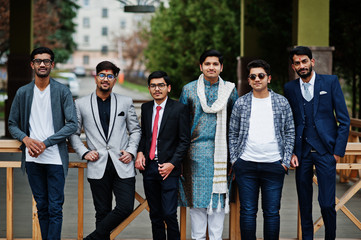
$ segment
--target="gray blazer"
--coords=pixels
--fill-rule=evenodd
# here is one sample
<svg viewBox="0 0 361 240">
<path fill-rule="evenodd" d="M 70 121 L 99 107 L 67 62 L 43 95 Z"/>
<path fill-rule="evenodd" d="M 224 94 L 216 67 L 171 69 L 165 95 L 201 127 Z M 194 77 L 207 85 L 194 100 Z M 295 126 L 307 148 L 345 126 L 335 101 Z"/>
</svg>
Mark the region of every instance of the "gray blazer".
<svg viewBox="0 0 361 240">
<path fill-rule="evenodd" d="M 111 101 L 110 118 L 108 136 L 105 136 L 100 120 L 97 102 L 97 97 L 95 92 L 89 95 L 76 100 L 75 103 L 78 120 L 78 128 L 75 134 L 70 137 L 70 141 L 77 154 L 82 158 L 84 154 L 90 150 L 96 150 L 99 154 L 99 159 L 94 162 L 88 162 L 87 177 L 91 179 L 101 179 L 104 174 L 107 162 L 108 154 L 112 160 L 119 177 L 124 178 L 135 177 L 134 160 L 127 164 L 122 163 L 119 159 L 120 155 L 120 150 L 124 150 L 136 157 L 138 145 L 141 137 L 141 131 L 133 103 L 131 98 L 114 93 L 111 93 Z M 88 148 L 84 145 L 80 137 L 82 126 L 86 136 L 86 141 Z"/>
<path fill-rule="evenodd" d="M 69 88 L 50 78 L 51 103 L 53 123 L 55 133 L 45 140 L 44 143 L 46 147 L 52 146 L 58 144 L 59 151 L 62 162 L 65 177 L 67 173 L 69 160 L 68 151 L 66 140 L 69 136 L 75 132 L 77 125 L 76 113 L 71 93 Z M 14 138 L 20 141 L 30 134 L 29 127 L 29 121 L 33 97 L 33 93 L 35 84 L 34 80 L 28 84 L 18 89 L 12 104 L 8 122 L 8 127 L 9 131 Z M 22 170 L 25 171 L 25 151 L 26 147 L 23 142 L 21 146 L 22 154 Z"/>
</svg>

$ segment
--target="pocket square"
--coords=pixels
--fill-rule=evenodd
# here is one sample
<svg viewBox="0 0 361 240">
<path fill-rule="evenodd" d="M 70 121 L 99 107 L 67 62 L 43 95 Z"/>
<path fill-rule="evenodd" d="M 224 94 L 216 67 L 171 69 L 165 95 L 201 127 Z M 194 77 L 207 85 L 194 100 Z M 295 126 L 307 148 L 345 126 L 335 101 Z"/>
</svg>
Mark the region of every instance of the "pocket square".
<svg viewBox="0 0 361 240">
<path fill-rule="evenodd" d="M 123 111 L 122 112 L 117 115 L 119 116 L 124 116 L 125 114 Z"/>
<path fill-rule="evenodd" d="M 320 95 L 323 95 L 328 93 L 325 91 L 320 91 Z"/>
</svg>

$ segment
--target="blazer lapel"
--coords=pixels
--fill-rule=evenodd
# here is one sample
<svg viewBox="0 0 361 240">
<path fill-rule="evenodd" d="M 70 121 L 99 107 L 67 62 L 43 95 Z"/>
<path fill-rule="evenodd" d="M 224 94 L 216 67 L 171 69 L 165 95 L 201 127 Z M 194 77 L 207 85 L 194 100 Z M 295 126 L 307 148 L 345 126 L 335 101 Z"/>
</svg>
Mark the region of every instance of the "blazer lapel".
<svg viewBox="0 0 361 240">
<path fill-rule="evenodd" d="M 304 116 L 304 111 L 303 104 L 304 98 L 303 98 L 301 90 L 300 85 L 299 79 L 298 78 L 295 82 L 296 87 L 295 85 L 294 89 L 296 98 L 297 103 L 298 101 L 300 111 L 302 116 L 302 119 L 306 118 Z"/>
<path fill-rule="evenodd" d="M 161 123 L 158 135 L 159 135 L 164 128 L 165 125 L 171 110 L 171 105 L 173 104 L 172 100 L 168 98 L 167 102 L 165 106 Z"/>
<path fill-rule="evenodd" d="M 117 99 L 114 93 L 111 93 L 111 104 L 110 115 L 110 119 L 108 133 L 107 139 L 109 139 L 111 135 L 114 128 L 115 120 L 117 116 L 117 103 L 118 105 Z"/>
<path fill-rule="evenodd" d="M 153 100 L 151 105 L 150 103 L 149 109 L 148 107 L 145 114 L 146 122 L 145 120 L 146 126 L 146 127 L 149 131 L 149 133 L 152 133 L 152 118 L 154 103 L 154 102 Z M 152 134 L 149 135 L 152 136 Z"/>
<path fill-rule="evenodd" d="M 321 84 L 321 80 L 318 76 L 316 73 L 316 75 L 314 87 L 314 107 L 313 105 L 314 111 L 314 116 L 316 115 L 318 107 L 319 99 L 319 95 L 321 87 L 320 88 Z"/>
<path fill-rule="evenodd" d="M 97 97 L 95 92 L 94 91 L 91 95 L 91 109 L 94 121 L 95 124 L 97 129 L 104 140 L 105 142 L 107 138 L 105 135 L 100 121 L 98 105 L 97 104 Z"/>
</svg>

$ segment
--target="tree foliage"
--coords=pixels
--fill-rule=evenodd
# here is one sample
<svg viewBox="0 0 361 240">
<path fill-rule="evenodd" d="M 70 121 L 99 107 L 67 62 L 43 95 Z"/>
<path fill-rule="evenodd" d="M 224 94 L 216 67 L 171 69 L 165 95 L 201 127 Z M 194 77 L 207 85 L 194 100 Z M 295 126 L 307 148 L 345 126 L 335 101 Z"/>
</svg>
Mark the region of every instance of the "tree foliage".
<svg viewBox="0 0 361 240">
<path fill-rule="evenodd" d="M 183 86 L 187 83 L 198 78 L 200 73 L 199 66 L 199 57 L 204 50 L 211 49 L 216 49 L 222 52 L 224 56 L 224 68 L 221 75 L 223 79 L 234 82 L 236 82 L 237 60 L 240 50 L 240 30 L 239 26 L 240 18 L 240 0 L 200 0 L 196 1 L 186 0 L 169 0 L 169 8 L 162 6 L 158 9 L 151 21 L 151 26 L 150 30 L 147 34 L 149 40 L 148 47 L 145 51 L 146 63 L 147 68 L 151 71 L 160 70 L 166 71 L 170 77 L 172 82 L 172 96 L 178 97 Z"/>
<path fill-rule="evenodd" d="M 361 109 L 360 105 L 361 101 L 361 85 L 360 81 L 361 73 L 361 43 L 360 39 L 361 33 L 361 19 L 359 16 L 359 9 L 361 9 L 361 1 L 345 0 L 341 1 L 335 0 L 331 0 L 330 4 L 331 8 L 330 15 L 330 45 L 335 47 L 334 58 L 334 67 L 335 73 L 342 77 L 351 88 L 344 88 L 344 90 L 350 90 L 352 97 L 352 117 L 361 117 Z"/>
<path fill-rule="evenodd" d="M 75 49 L 76 45 L 71 35 L 75 32 L 75 25 L 72 20 L 76 17 L 78 6 L 74 0 L 55 0 L 51 1 L 43 0 L 35 0 L 34 3 L 33 23 L 34 29 L 34 47 L 45 46 L 52 48 L 55 54 L 57 62 L 65 62 L 70 56 Z M 9 4 L 10 0 L 0 0 L 0 11 L 1 15 L 0 22 L 0 56 L 9 50 L 9 19 L 10 13 Z"/>
</svg>

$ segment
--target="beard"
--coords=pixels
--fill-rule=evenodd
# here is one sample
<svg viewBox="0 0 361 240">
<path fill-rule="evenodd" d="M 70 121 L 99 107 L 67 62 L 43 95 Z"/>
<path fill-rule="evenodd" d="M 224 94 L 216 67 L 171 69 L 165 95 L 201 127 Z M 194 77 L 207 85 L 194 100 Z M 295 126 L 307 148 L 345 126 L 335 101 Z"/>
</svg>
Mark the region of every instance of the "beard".
<svg viewBox="0 0 361 240">
<path fill-rule="evenodd" d="M 312 66 L 310 66 L 308 71 L 306 73 L 302 74 L 301 71 L 305 69 L 301 69 L 297 71 L 297 74 L 303 79 L 307 78 L 311 75 L 312 71 Z"/>
<path fill-rule="evenodd" d="M 109 92 L 110 90 L 110 88 L 106 89 L 105 89 L 101 87 L 98 89 L 102 92 Z"/>
<path fill-rule="evenodd" d="M 35 69 L 35 74 L 40 78 L 45 78 L 49 76 L 51 69 L 47 68 L 46 67 L 46 72 L 44 73 L 40 73 L 39 69 L 41 68 L 38 69 Z"/>
</svg>

